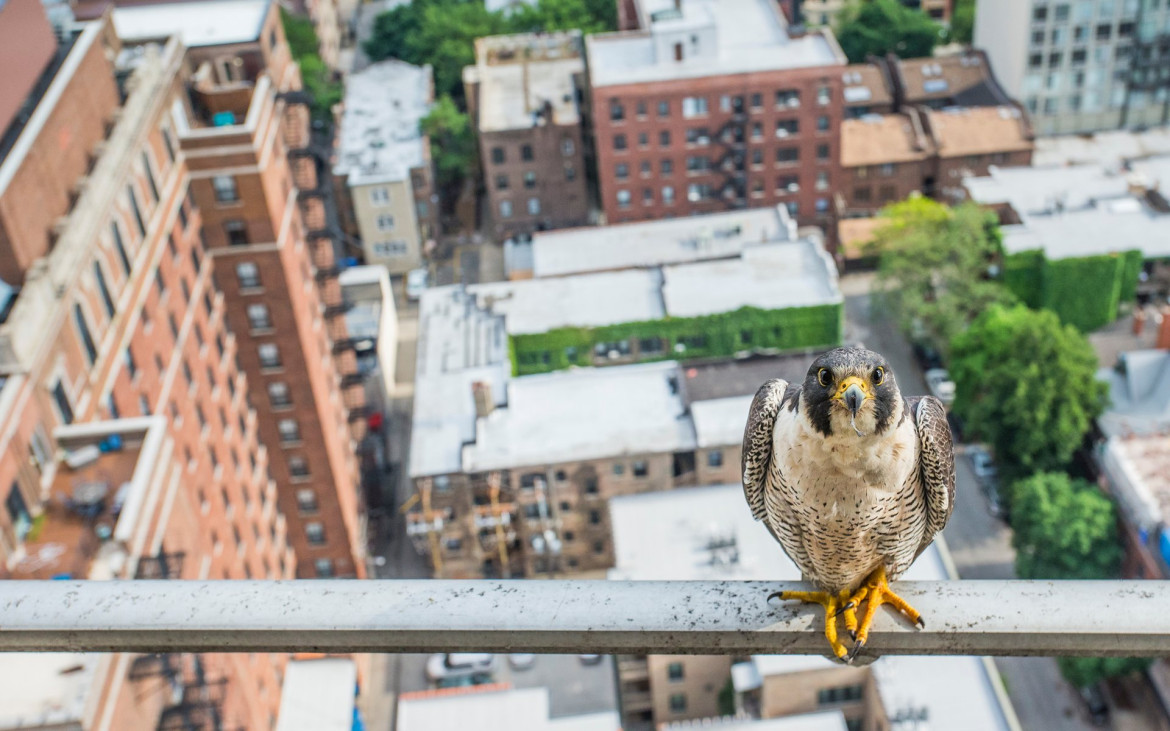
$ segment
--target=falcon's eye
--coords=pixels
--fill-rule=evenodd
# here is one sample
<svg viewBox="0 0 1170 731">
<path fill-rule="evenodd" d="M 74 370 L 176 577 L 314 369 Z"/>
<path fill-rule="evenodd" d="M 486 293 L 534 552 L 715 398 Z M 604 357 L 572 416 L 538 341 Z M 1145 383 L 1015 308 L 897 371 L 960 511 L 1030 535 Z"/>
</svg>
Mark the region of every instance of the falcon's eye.
<svg viewBox="0 0 1170 731">
<path fill-rule="evenodd" d="M 874 385 L 881 385 L 884 380 L 884 369 L 881 367 L 877 367 L 873 373 L 872 381 Z"/>
<path fill-rule="evenodd" d="M 818 370 L 817 379 L 819 384 L 824 387 L 828 387 L 831 382 L 831 376 L 828 370 L 824 368 Z"/>
</svg>

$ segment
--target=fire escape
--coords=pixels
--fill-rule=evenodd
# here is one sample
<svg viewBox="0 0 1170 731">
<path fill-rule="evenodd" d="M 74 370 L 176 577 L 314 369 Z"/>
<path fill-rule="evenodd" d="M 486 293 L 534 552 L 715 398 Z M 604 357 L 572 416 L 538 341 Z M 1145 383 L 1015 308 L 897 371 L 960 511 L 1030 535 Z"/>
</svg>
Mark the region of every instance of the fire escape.
<svg viewBox="0 0 1170 731">
<path fill-rule="evenodd" d="M 719 130 L 716 136 L 718 143 L 724 148 L 724 153 L 717 163 L 717 170 L 723 177 L 720 194 L 729 208 L 736 209 L 746 208 L 747 202 L 746 158 L 747 154 L 746 145 L 748 116 L 743 95 L 731 96 L 731 115 Z"/>
</svg>

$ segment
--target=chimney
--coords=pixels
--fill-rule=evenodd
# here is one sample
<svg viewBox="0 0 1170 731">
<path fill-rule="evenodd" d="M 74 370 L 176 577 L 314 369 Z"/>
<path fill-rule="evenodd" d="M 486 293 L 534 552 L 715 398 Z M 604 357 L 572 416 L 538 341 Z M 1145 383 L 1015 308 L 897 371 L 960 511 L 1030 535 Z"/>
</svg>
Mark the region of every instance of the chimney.
<svg viewBox="0 0 1170 731">
<path fill-rule="evenodd" d="M 1162 319 L 1158 333 L 1155 347 L 1159 349 L 1170 350 L 1170 308 L 1163 308 L 1161 313 Z"/>
<path fill-rule="evenodd" d="M 492 413 L 495 407 L 492 395 L 491 384 L 485 381 L 476 381 L 472 383 L 472 393 L 475 405 L 477 419 L 486 417 Z"/>
</svg>

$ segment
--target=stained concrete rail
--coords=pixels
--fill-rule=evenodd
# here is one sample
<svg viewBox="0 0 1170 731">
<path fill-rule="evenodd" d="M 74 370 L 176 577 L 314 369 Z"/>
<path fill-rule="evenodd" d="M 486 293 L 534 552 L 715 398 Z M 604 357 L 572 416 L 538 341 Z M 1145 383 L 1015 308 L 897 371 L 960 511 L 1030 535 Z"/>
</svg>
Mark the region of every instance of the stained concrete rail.
<svg viewBox="0 0 1170 731">
<path fill-rule="evenodd" d="M 445 651 L 696 654 L 825 654 L 821 608 L 766 599 L 771 591 L 809 587 L 785 582 L 457 581 L 138 581 L 0 581 L 0 651 L 177 651 L 418 652 Z M 941 581 L 897 583 L 894 588 L 923 614 L 927 628 L 918 631 L 886 607 L 879 612 L 867 649 L 880 655 L 1170 655 L 1170 582 Z"/>
</svg>

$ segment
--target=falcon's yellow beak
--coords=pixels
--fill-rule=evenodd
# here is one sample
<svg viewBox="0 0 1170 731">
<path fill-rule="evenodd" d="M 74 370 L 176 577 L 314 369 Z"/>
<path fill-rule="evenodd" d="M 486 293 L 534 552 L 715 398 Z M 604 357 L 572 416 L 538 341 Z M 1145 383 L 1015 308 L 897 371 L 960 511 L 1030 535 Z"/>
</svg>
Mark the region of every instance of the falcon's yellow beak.
<svg viewBox="0 0 1170 731">
<path fill-rule="evenodd" d="M 864 400 L 873 398 L 873 393 L 868 381 L 859 377 L 851 376 L 841 380 L 833 400 L 843 401 L 855 417 Z"/>
</svg>

